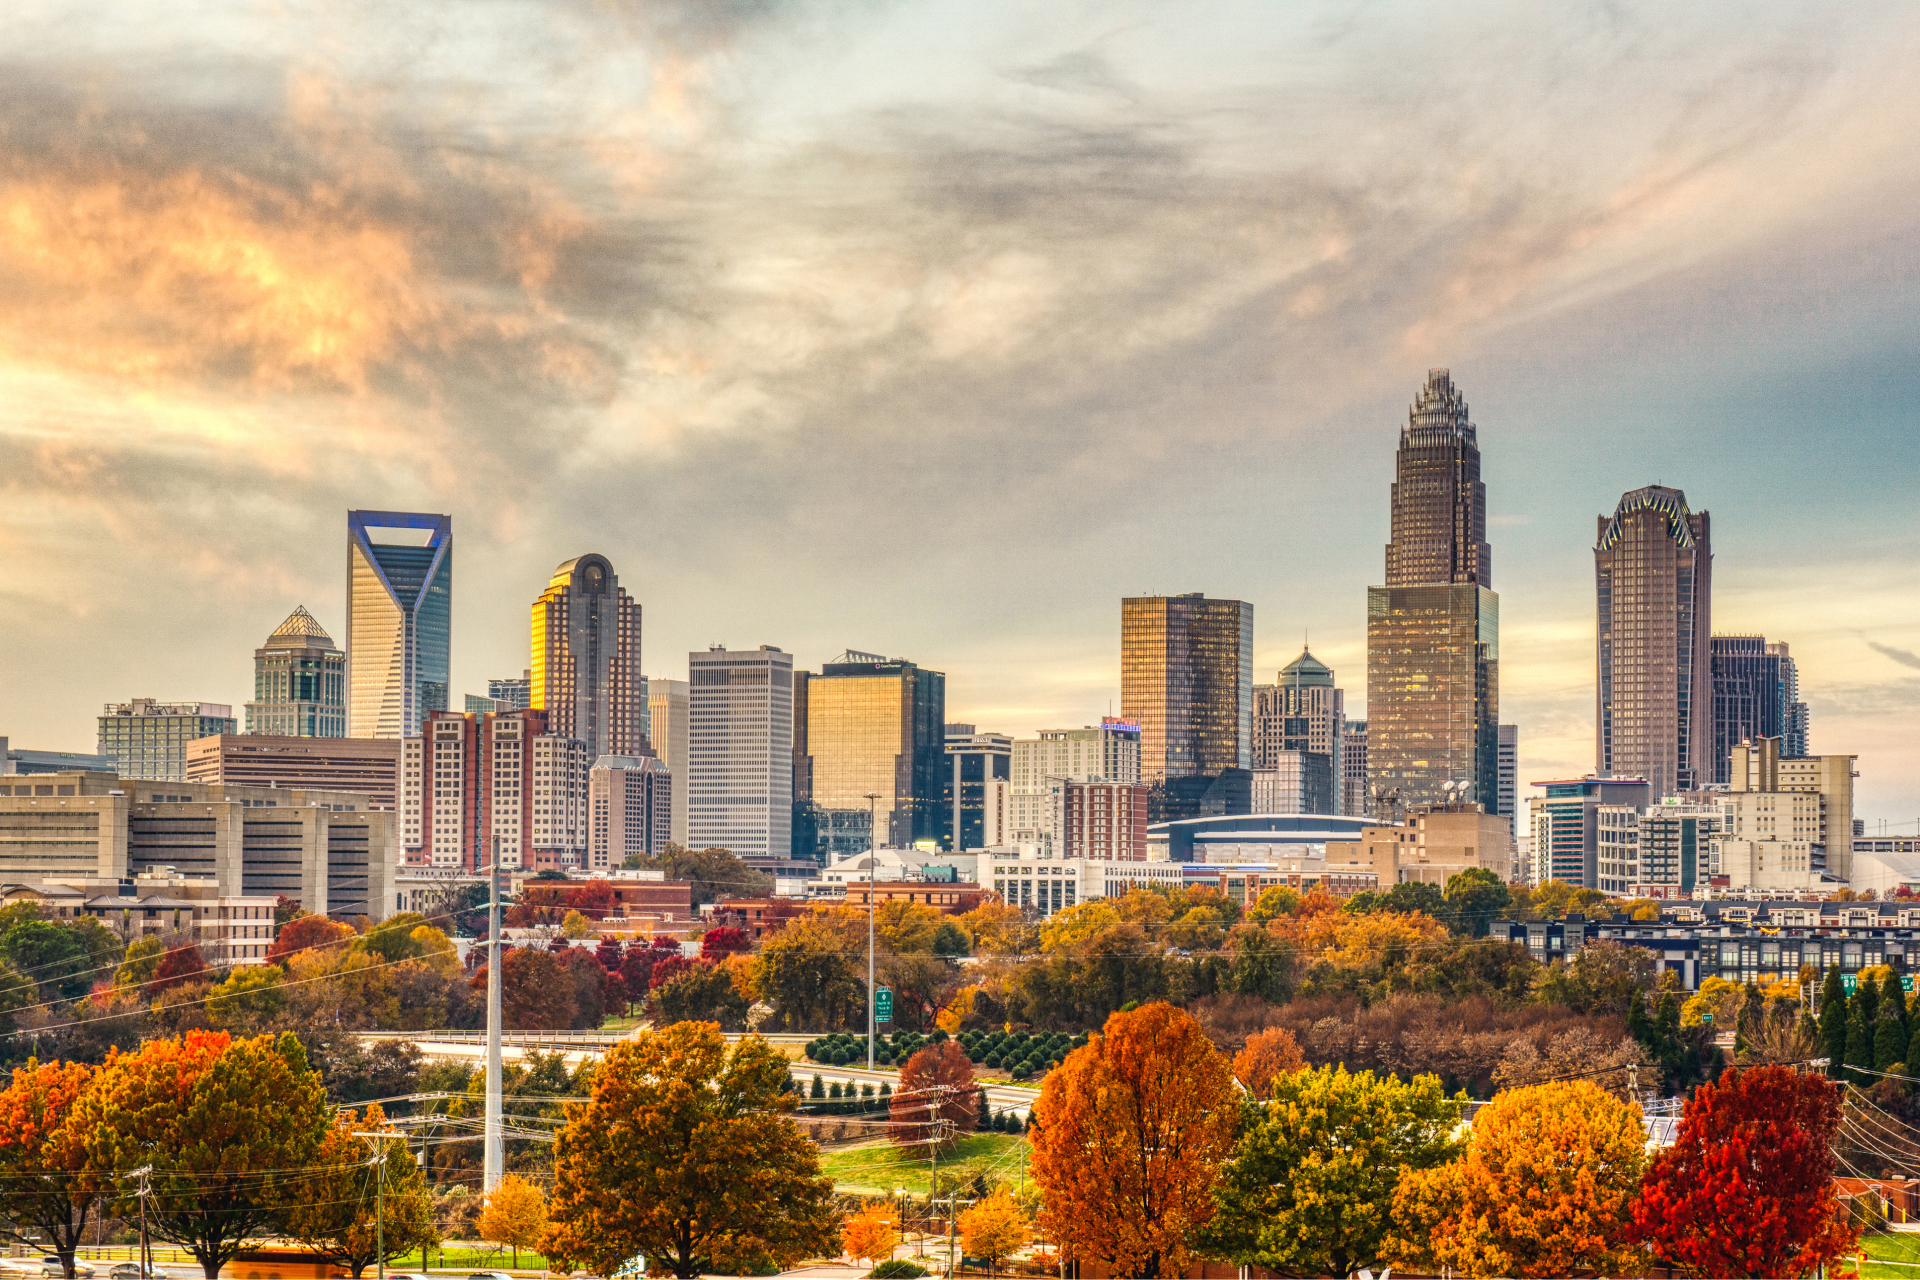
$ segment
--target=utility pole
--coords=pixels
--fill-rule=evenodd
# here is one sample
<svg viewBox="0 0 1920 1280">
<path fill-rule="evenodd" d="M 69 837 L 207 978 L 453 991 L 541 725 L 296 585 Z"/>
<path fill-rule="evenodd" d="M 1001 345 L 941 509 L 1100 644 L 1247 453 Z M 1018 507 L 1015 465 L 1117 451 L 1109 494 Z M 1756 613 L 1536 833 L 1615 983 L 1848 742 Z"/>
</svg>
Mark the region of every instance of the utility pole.
<svg viewBox="0 0 1920 1280">
<path fill-rule="evenodd" d="M 373 1160 L 376 1170 L 376 1260 L 378 1271 L 378 1280 L 385 1280 L 384 1225 L 384 1181 L 386 1161 L 384 1147 L 376 1145 L 373 1149 Z M 354 1135 L 372 1140 L 383 1141 L 397 1136 L 389 1132 L 358 1132 Z"/>
<path fill-rule="evenodd" d="M 875 914 L 878 841 L 877 818 L 877 801 L 883 797 L 881 792 L 864 793 L 870 804 L 870 846 L 868 858 L 869 944 L 868 967 L 869 1021 L 867 1041 L 867 1071 L 875 1070 L 875 1044 L 877 1033 L 877 989 L 875 985 Z"/>
<path fill-rule="evenodd" d="M 484 1136 L 483 1192 L 490 1195 L 504 1175 L 502 1095 L 501 993 L 502 989 L 501 896 L 500 835 L 494 834 L 488 923 L 487 1050 Z"/>
<path fill-rule="evenodd" d="M 151 1280 L 151 1260 L 147 1221 L 147 1200 L 149 1193 L 149 1178 L 154 1168 L 149 1164 L 133 1171 L 132 1176 L 140 1178 L 140 1186 L 137 1193 L 140 1206 L 140 1254 L 141 1280 Z"/>
</svg>

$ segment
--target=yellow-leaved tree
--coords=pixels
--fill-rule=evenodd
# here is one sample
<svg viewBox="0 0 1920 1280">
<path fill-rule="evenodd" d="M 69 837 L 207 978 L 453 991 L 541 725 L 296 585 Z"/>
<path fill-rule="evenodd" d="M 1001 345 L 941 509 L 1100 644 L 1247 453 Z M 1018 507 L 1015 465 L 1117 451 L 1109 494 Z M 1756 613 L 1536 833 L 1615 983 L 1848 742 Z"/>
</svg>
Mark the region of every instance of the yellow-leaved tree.
<svg viewBox="0 0 1920 1280">
<path fill-rule="evenodd" d="M 873 1264 L 891 1258 L 899 1242 L 898 1234 L 883 1202 L 867 1200 L 859 1212 L 847 1218 L 841 1232 L 842 1251 L 847 1257 Z"/>
<path fill-rule="evenodd" d="M 520 1249 L 533 1249 L 539 1242 L 549 1226 L 548 1206 L 539 1188 L 515 1175 L 504 1175 L 485 1201 L 475 1227 L 480 1239 L 510 1247 L 516 1267 Z"/>
<path fill-rule="evenodd" d="M 1001 1190 L 960 1214 L 958 1226 L 967 1255 L 987 1259 L 991 1273 L 997 1270 L 999 1263 L 1027 1245 L 1031 1235 L 1026 1215 L 1008 1192 Z"/>
<path fill-rule="evenodd" d="M 1395 1204 L 1396 1231 L 1385 1252 L 1398 1263 L 1413 1267 L 1446 1267 L 1470 1276 L 1637 1275 L 1638 1252 L 1629 1242 L 1629 1207 L 1645 1169 L 1645 1136 L 1638 1108 L 1588 1081 L 1573 1080 L 1505 1090 L 1477 1116 L 1464 1155 L 1448 1164 L 1402 1177 Z"/>
</svg>

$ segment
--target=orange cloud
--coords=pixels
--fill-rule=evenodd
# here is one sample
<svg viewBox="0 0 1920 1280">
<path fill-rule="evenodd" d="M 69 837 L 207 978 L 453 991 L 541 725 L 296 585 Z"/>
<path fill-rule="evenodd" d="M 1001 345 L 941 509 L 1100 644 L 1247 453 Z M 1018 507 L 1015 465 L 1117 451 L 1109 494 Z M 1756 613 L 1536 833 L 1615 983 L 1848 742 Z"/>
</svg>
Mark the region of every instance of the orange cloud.
<svg viewBox="0 0 1920 1280">
<path fill-rule="evenodd" d="M 268 386 L 315 384 L 361 389 L 372 367 L 392 357 L 402 342 L 428 337 L 443 321 L 441 309 L 419 280 L 407 234 L 321 200 L 304 201 L 251 184 L 214 182 L 196 170 L 150 179 L 117 176 L 87 180 L 43 176 L 0 184 L 0 347 L 15 361 L 138 379 L 232 375 Z"/>
</svg>

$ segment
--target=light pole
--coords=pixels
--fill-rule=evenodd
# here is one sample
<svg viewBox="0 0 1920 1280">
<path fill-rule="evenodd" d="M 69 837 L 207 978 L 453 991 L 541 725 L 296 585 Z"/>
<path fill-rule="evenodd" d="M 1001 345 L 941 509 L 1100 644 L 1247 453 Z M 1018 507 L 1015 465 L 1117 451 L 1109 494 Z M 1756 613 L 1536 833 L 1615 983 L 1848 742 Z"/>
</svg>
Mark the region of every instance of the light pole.
<svg viewBox="0 0 1920 1280">
<path fill-rule="evenodd" d="M 489 931 L 486 945 L 489 949 L 487 996 L 487 1052 L 484 1137 L 483 1192 L 490 1195 L 504 1175 L 502 1085 L 501 1000 L 503 955 L 500 944 L 501 918 L 500 906 L 501 894 L 500 835 L 493 835 L 493 855 L 490 873 Z"/>
<path fill-rule="evenodd" d="M 875 1068 L 875 1041 L 877 1033 L 877 989 L 875 985 L 875 913 L 878 840 L 877 823 L 877 803 L 883 796 L 883 792 L 864 793 L 870 804 L 870 847 L 868 857 L 869 945 L 868 968 L 869 1018 L 867 1042 L 867 1068 L 871 1073 Z"/>
</svg>

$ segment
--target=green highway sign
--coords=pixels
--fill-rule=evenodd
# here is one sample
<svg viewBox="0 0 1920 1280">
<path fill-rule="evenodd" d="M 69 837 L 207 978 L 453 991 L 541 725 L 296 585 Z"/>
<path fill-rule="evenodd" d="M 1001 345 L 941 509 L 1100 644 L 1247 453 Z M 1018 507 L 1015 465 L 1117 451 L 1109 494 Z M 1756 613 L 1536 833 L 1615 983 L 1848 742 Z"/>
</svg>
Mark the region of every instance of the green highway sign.
<svg viewBox="0 0 1920 1280">
<path fill-rule="evenodd" d="M 876 1005 L 875 1021 L 884 1023 L 892 1021 L 893 1007 L 893 994 L 889 986 L 878 986 L 875 997 Z"/>
</svg>

